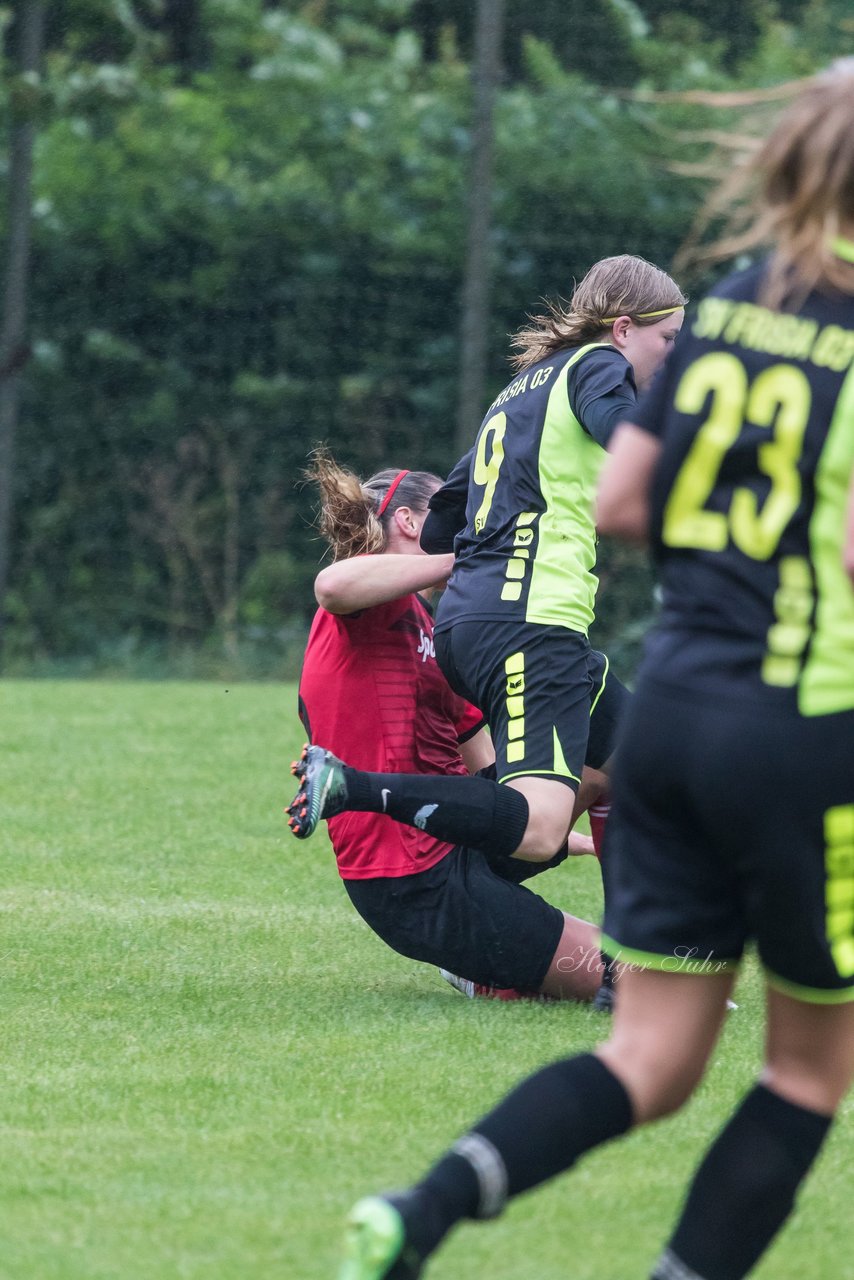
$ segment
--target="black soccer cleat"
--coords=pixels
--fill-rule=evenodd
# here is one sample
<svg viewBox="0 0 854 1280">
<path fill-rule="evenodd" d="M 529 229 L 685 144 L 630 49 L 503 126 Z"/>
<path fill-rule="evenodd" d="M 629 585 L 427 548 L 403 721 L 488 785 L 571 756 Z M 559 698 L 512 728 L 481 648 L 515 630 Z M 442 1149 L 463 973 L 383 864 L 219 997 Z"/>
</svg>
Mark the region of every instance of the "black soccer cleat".
<svg viewBox="0 0 854 1280">
<path fill-rule="evenodd" d="M 593 1000 L 593 1006 L 598 1012 L 613 1013 L 616 998 L 615 985 L 615 960 L 600 950 L 600 956 L 603 963 L 603 976 L 602 983 Z"/>
<path fill-rule="evenodd" d="M 294 799 L 285 811 L 289 814 L 288 825 L 297 838 L 305 839 L 312 835 L 321 819 L 336 815 L 346 809 L 347 791 L 343 763 L 330 752 L 321 747 L 306 744 L 303 748 L 299 761 L 292 762 L 291 771 L 300 781 L 300 787 Z"/>
<path fill-rule="evenodd" d="M 593 1007 L 597 1012 L 612 1013 L 615 1005 L 615 993 L 614 988 L 603 984 L 599 989 L 596 994 L 593 1001 Z"/>
</svg>

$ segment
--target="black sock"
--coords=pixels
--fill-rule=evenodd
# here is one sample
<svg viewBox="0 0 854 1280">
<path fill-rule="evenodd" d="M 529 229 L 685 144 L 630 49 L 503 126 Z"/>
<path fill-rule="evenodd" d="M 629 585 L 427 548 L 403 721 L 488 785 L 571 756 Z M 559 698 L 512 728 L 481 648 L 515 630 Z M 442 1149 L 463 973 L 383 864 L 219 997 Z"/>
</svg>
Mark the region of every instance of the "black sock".
<svg viewBox="0 0 854 1280">
<path fill-rule="evenodd" d="M 455 1223 L 463 1218 L 487 1218 L 499 1214 L 507 1198 L 528 1190 L 566 1170 L 585 1152 L 626 1132 L 632 1125 L 631 1102 L 622 1084 L 596 1055 L 587 1054 L 553 1063 L 524 1080 L 445 1155 L 399 1205 L 407 1226 L 407 1236 L 424 1258 L 429 1255 Z"/>
<path fill-rule="evenodd" d="M 527 826 L 529 813 L 527 799 L 515 789 L 484 778 L 465 775 L 431 775 L 374 773 L 345 767 L 348 810 L 385 813 L 397 821 L 424 830 L 429 834 L 448 843 L 482 849 L 487 853 L 509 855 L 518 849 Z"/>
<path fill-rule="evenodd" d="M 671 1276 L 690 1280 L 739 1280 L 748 1274 L 792 1211 L 797 1190 L 821 1147 L 833 1119 L 789 1102 L 760 1084 L 749 1093 L 707 1153 L 694 1178 L 678 1224 L 665 1253 L 653 1273 L 653 1280 L 671 1280 Z"/>
</svg>

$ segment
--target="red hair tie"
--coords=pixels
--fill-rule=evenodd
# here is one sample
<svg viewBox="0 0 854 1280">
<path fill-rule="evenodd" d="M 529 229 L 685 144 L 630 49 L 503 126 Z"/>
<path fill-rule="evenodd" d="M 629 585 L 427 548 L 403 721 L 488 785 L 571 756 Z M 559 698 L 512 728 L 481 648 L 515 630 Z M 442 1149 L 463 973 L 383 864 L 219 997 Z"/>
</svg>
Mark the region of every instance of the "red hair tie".
<svg viewBox="0 0 854 1280">
<path fill-rule="evenodd" d="M 377 519 L 381 518 L 387 507 L 396 489 L 403 478 L 410 473 L 405 469 L 400 471 L 391 483 L 379 507 L 377 514 Z"/>
</svg>

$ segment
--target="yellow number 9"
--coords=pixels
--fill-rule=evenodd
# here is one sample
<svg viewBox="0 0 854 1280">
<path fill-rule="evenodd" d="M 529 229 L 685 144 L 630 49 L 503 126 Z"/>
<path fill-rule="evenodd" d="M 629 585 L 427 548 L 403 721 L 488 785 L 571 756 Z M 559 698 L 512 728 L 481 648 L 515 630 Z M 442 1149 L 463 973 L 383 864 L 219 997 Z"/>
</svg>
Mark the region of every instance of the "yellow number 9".
<svg viewBox="0 0 854 1280">
<path fill-rule="evenodd" d="M 474 519 L 475 534 L 479 535 L 484 528 L 493 501 L 495 489 L 504 457 L 503 439 L 506 431 L 507 421 L 505 412 L 498 412 L 483 427 L 477 441 L 473 469 L 473 480 L 476 485 L 484 487 L 483 499 Z M 491 451 L 487 461 L 487 450 L 491 443 Z"/>
</svg>

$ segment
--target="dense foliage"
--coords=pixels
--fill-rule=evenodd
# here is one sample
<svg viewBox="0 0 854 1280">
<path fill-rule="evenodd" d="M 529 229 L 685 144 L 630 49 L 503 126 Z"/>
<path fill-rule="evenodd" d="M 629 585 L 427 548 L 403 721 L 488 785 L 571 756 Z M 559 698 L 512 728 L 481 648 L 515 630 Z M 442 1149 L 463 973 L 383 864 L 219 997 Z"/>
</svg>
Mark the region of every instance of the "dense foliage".
<svg viewBox="0 0 854 1280">
<path fill-rule="evenodd" d="M 235 663 L 265 653 L 275 669 L 298 650 L 321 548 L 311 534 L 311 495 L 299 486 L 305 453 L 319 439 L 363 473 L 397 462 L 446 471 L 454 460 L 454 410 L 459 360 L 459 307 L 471 138 L 471 6 L 440 0 L 185 0 L 65 0 L 50 6 L 44 81 L 31 106 L 37 118 L 30 340 L 17 452 L 7 664 L 13 669 L 84 655 L 93 666 L 136 652 L 172 657 L 208 647 Z M 673 174 L 667 162 L 686 154 L 678 130 L 708 121 L 701 109 L 648 102 L 623 90 L 770 85 L 807 72 L 854 41 L 847 5 L 833 0 L 742 0 L 690 5 L 690 17 L 654 0 L 544 0 L 536 6 L 507 0 L 504 79 L 497 104 L 489 393 L 506 379 L 506 336 L 542 296 L 565 292 L 593 261 L 612 252 L 636 252 L 667 266 L 698 204 L 697 180 Z M 605 553 L 604 641 L 619 645 L 647 608 L 648 580 L 623 572 L 625 553 Z M 15 29 L 6 11 L 9 63 Z"/>
</svg>

